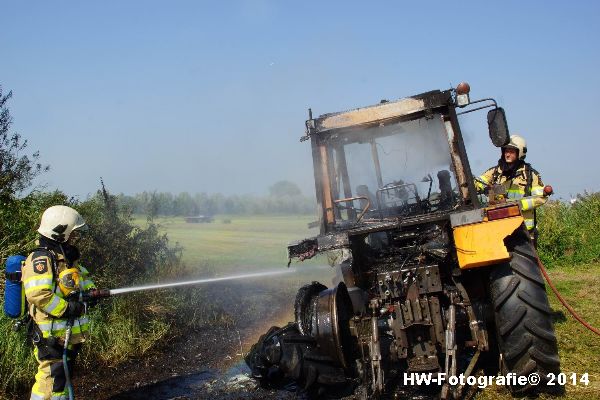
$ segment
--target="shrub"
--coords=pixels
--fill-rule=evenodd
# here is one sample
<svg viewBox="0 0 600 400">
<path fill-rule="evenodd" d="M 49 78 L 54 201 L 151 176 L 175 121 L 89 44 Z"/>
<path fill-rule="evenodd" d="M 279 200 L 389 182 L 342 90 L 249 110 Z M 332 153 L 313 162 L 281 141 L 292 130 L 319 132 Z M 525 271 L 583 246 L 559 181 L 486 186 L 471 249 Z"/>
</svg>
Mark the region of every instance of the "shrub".
<svg viewBox="0 0 600 400">
<path fill-rule="evenodd" d="M 180 249 L 170 246 L 166 235 L 159 233 L 157 227 L 152 224 L 143 229 L 133 225 L 129 212 L 117 208 L 115 199 L 104 188 L 89 200 L 79 202 L 58 191 L 47 193 L 36 191 L 25 194 L 25 190 L 30 188 L 34 178 L 49 168 L 38 162 L 39 154 L 26 155 L 27 142 L 19 134 L 10 132 L 12 119 L 6 104 L 12 94 L 3 95 L 0 85 L 0 257 L 2 264 L 7 256 L 14 254 L 27 254 L 36 247 L 37 229 L 43 211 L 51 205 L 66 205 L 76 208 L 83 216 L 91 227 L 90 234 L 81 242 L 82 264 L 88 267 L 98 286 L 107 288 L 130 285 L 139 280 L 155 280 L 160 276 L 170 276 L 180 268 Z M 145 352 L 164 336 L 172 324 L 168 312 L 158 313 L 151 311 L 174 309 L 183 304 L 183 295 L 167 297 L 151 293 L 117 299 L 95 310 L 92 315 L 93 335 L 97 335 L 93 346 L 88 346 L 83 355 L 84 363 L 91 360 L 111 362 L 119 361 L 131 354 L 139 354 Z M 24 328 L 17 332 L 12 331 L 13 321 L 0 312 L 0 398 L 2 393 L 14 394 L 25 390 L 31 383 L 36 365 Z M 0 279 L 0 291 L 4 294 L 4 279 Z M 0 307 L 3 307 L 4 295 L 0 299 Z"/>
<path fill-rule="evenodd" d="M 82 265 L 87 267 L 98 287 L 111 288 L 126 286 L 172 276 L 180 270 L 180 249 L 170 245 L 166 235 L 159 233 L 157 227 L 151 223 L 146 229 L 134 226 L 128 212 L 116 209 L 113 196 L 104 191 L 83 202 L 77 202 L 60 192 L 48 193 L 34 193 L 22 199 L 12 199 L 9 209 L 3 209 L 0 213 L 0 228 L 9 234 L 3 238 L 2 257 L 17 253 L 26 254 L 36 246 L 36 230 L 42 211 L 51 205 L 62 204 L 76 208 L 90 226 L 89 234 L 85 236 L 80 245 Z M 99 362 L 112 363 L 118 362 L 132 355 L 142 354 L 152 347 L 169 332 L 173 319 L 173 311 L 183 304 L 183 296 L 166 296 L 155 293 L 142 293 L 113 299 L 92 312 L 92 346 L 85 346 L 82 356 L 83 363 Z M 0 318 L 0 359 L 0 393 L 17 393 L 25 390 L 31 384 L 36 364 L 24 330 L 12 332 L 13 321 L 1 313 Z"/>
<path fill-rule="evenodd" d="M 599 261 L 600 257 L 600 192 L 592 193 L 586 193 L 577 196 L 577 201 L 573 204 L 568 204 L 558 201 L 549 201 L 539 212 L 539 231 L 540 235 L 538 251 L 543 262 L 549 266 L 560 264 L 570 264 Z"/>
</svg>

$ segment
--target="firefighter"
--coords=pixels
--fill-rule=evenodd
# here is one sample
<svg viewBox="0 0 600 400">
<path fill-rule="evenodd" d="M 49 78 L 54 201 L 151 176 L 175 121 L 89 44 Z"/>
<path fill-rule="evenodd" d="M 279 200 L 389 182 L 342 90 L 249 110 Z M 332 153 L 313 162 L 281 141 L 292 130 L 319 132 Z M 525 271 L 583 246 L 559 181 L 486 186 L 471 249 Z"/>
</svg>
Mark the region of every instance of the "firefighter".
<svg viewBox="0 0 600 400">
<path fill-rule="evenodd" d="M 547 197 L 544 193 L 544 185 L 542 181 L 541 176 L 530 164 L 524 161 L 527 153 L 527 147 L 525 139 L 519 135 L 511 135 L 509 144 L 501 148 L 501 156 L 496 166 L 490 168 L 481 175 L 476 183 L 477 189 L 483 192 L 486 188 L 496 184 L 502 185 L 506 191 L 509 199 L 517 199 L 524 218 L 526 227 L 530 234 L 534 244 L 537 244 L 536 208 L 542 205 L 547 201 Z"/>
<path fill-rule="evenodd" d="M 80 255 L 76 245 L 81 234 L 87 227 L 85 222 L 78 212 L 70 207 L 60 205 L 50 207 L 43 213 L 38 231 L 39 235 L 39 247 L 28 256 L 22 269 L 22 280 L 33 324 L 34 355 L 39 364 L 30 399 L 40 400 L 47 399 L 60 400 L 69 398 L 69 386 L 67 381 L 75 358 L 89 331 L 89 323 L 86 314 L 87 304 L 78 300 L 78 293 L 89 290 L 95 287 L 94 283 L 89 279 L 87 270 L 77 263 Z M 65 351 L 65 335 L 69 325 L 71 329 L 71 335 Z M 65 353 L 67 361 L 68 375 L 66 375 L 63 360 Z"/>
</svg>

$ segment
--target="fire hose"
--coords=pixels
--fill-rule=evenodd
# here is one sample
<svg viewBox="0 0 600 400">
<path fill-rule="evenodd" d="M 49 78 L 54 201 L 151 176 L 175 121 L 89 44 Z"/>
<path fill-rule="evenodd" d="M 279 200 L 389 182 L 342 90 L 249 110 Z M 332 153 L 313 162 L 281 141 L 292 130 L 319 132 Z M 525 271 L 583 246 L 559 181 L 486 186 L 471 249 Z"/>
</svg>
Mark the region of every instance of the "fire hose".
<svg viewBox="0 0 600 400">
<path fill-rule="evenodd" d="M 267 271 L 237 275 L 194 280 L 179 282 L 147 285 L 134 287 L 111 289 L 93 289 L 85 291 L 72 291 L 67 294 L 67 298 L 72 298 L 88 304 L 97 302 L 99 300 L 122 294 L 142 291 L 208 283 L 222 281 L 253 278 L 271 276 L 281 274 L 290 273 L 289 269 L 282 271 Z M 68 354 L 70 341 L 74 320 L 70 319 L 67 324 L 62 358 L 65 377 L 65 388 L 68 390 L 69 400 L 74 400 L 74 394 L 68 362 Z M 60 281 L 59 285 L 62 284 L 61 291 L 65 287 L 66 291 L 75 287 L 76 283 L 72 278 L 72 271 L 67 270 L 64 278 Z"/>
<path fill-rule="evenodd" d="M 568 303 L 561 295 L 554 285 L 549 276 L 538 255 L 536 253 L 536 260 L 541 272 L 552 290 L 560 302 L 569 312 L 575 319 L 585 327 L 600 337 L 600 329 L 594 327 L 582 318 Z M 553 194 L 553 189 L 551 185 L 546 185 L 543 190 L 544 192 L 544 196 L 549 196 Z M 479 178 L 474 179 L 487 187 L 492 186 Z"/>
<path fill-rule="evenodd" d="M 72 385 L 69 367 L 68 362 L 69 361 L 68 356 L 68 348 L 72 331 L 72 327 L 74 322 L 73 319 L 70 319 L 67 324 L 67 326 L 64 343 L 63 355 L 62 357 L 65 376 L 65 385 L 67 389 L 69 397 L 69 400 L 74 400 L 74 390 Z"/>
<path fill-rule="evenodd" d="M 122 294 L 130 292 L 147 290 L 186 285 L 205 283 L 211 281 L 238 279 L 244 277 L 255 277 L 273 273 L 255 273 L 230 277 L 216 278 L 166 284 L 151 285 L 134 288 L 128 288 L 107 290 L 105 289 L 102 290 L 94 289 L 83 294 L 83 300 L 87 301 L 110 297 L 118 294 Z M 536 253 L 536 261 L 544 277 L 552 290 L 560 302 L 569 312 L 573 317 L 585 327 L 600 337 L 600 330 L 587 322 L 575 311 L 561 295 L 554 285 L 540 259 Z"/>
<path fill-rule="evenodd" d="M 543 275 L 554 293 L 563 306 L 567 309 L 572 316 L 585 327 L 594 333 L 600 336 L 600 330 L 594 327 L 577 314 L 577 313 L 567 302 L 560 294 L 554 285 L 549 276 L 541 261 L 536 254 L 536 259 L 539 267 Z"/>
</svg>

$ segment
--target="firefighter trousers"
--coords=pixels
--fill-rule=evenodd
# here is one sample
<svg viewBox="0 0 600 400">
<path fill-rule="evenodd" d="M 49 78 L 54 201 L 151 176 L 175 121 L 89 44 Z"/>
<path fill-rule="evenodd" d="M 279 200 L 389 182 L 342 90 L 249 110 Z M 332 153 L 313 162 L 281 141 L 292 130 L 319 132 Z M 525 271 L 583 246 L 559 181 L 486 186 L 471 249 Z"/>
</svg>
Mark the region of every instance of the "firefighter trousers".
<svg viewBox="0 0 600 400">
<path fill-rule="evenodd" d="M 66 379 L 62 357 L 63 349 L 53 337 L 49 339 L 44 339 L 36 344 L 34 350 L 34 354 L 38 363 L 38 370 L 35 376 L 35 382 L 32 388 L 30 400 L 69 400 L 68 388 L 66 386 Z M 73 364 L 80 348 L 80 344 L 70 346 L 67 355 L 67 362 L 70 376 L 73 377 Z"/>
</svg>

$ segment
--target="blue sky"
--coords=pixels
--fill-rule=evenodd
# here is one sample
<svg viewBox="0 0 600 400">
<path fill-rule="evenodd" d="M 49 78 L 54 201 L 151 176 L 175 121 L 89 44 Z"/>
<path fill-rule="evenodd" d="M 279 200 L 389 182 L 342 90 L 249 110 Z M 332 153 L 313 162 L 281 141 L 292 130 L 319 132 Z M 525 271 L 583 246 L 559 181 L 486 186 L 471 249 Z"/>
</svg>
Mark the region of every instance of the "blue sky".
<svg viewBox="0 0 600 400">
<path fill-rule="evenodd" d="M 494 97 L 506 109 L 511 132 L 524 134 L 529 144 L 528 159 L 562 198 L 586 190 L 599 190 L 600 114 L 597 110 L 600 63 L 600 2 L 375 2 L 193 1 L 3 2 L 1 6 L 0 85 L 15 94 L 9 105 L 14 118 L 14 127 L 52 168 L 39 182 L 82 197 L 97 190 L 101 175 L 111 191 L 131 194 L 145 190 L 263 194 L 277 180 L 288 179 L 298 183 L 307 194 L 313 190 L 309 143 L 299 143 L 309 106 L 316 115 L 377 103 L 381 99 L 395 99 L 435 89 L 446 89 L 466 79 L 472 86 L 471 98 Z M 490 144 L 484 124 L 485 113 L 474 113 L 464 119 L 463 127 L 473 171 L 482 171 L 496 162 L 499 151 Z"/>
</svg>

